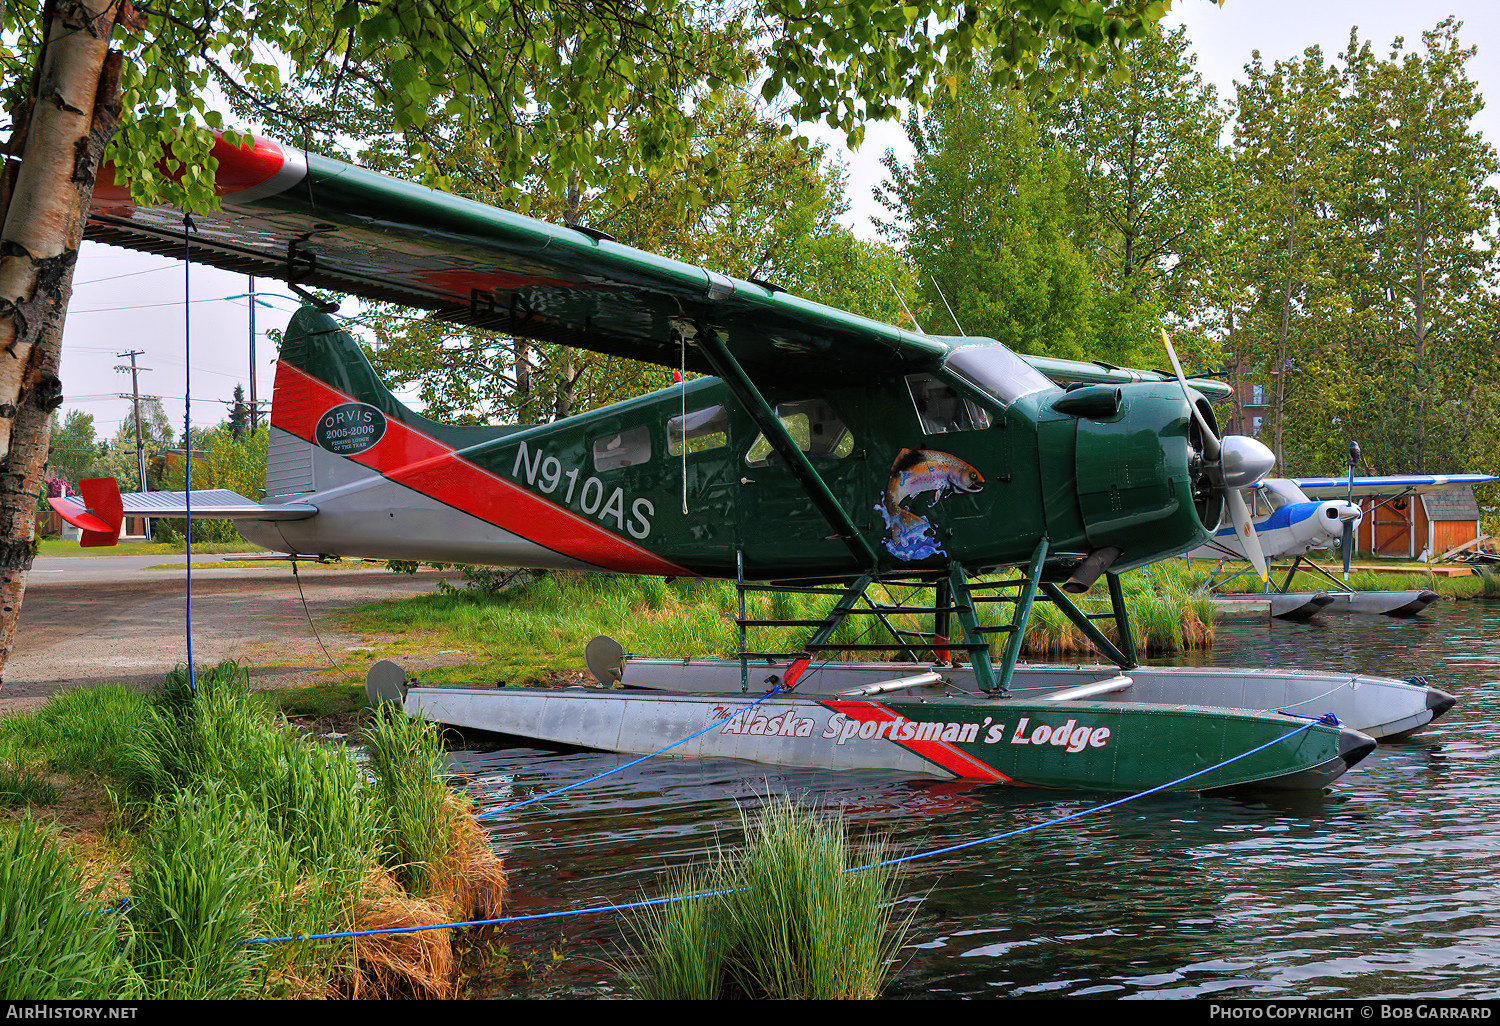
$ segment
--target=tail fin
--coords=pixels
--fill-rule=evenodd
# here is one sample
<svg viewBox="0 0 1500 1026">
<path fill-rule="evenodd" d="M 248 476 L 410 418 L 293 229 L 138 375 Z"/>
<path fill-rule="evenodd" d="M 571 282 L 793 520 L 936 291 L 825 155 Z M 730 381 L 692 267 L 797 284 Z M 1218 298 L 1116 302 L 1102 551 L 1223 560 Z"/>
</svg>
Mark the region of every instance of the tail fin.
<svg viewBox="0 0 1500 1026">
<path fill-rule="evenodd" d="M 273 396 L 266 490 L 269 496 L 289 496 L 323 490 L 335 482 L 319 479 L 328 473 L 329 462 L 314 458 L 318 449 L 344 456 L 356 455 L 378 442 L 388 420 L 402 423 L 453 449 L 460 449 L 506 434 L 516 428 L 449 426 L 431 420 L 408 409 L 381 382 L 357 341 L 331 315 L 305 305 L 291 318 L 281 346 Z"/>
</svg>

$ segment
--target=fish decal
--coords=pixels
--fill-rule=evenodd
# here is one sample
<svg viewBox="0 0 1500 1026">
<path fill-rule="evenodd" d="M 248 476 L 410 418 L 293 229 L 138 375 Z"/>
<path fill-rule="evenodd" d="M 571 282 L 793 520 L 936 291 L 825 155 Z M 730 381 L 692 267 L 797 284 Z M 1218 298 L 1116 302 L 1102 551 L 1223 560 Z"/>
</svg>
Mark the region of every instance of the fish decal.
<svg viewBox="0 0 1500 1026">
<path fill-rule="evenodd" d="M 984 479 L 972 466 L 950 454 L 938 451 L 902 449 L 892 464 L 882 500 L 875 508 L 884 518 L 887 530 L 883 544 L 892 555 L 904 561 L 918 560 L 945 553 L 938 541 L 936 528 L 926 519 L 902 505 L 917 496 L 933 493 L 926 507 L 929 511 L 950 492 L 974 493 L 982 490 Z"/>
</svg>

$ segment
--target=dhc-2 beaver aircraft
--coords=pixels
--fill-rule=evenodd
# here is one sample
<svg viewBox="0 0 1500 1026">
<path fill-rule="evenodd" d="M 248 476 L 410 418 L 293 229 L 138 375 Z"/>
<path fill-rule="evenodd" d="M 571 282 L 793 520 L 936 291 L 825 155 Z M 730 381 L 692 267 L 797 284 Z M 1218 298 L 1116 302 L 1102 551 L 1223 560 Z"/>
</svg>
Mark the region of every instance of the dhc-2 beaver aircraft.
<svg viewBox="0 0 1500 1026">
<path fill-rule="evenodd" d="M 1118 574 L 1198 545 L 1224 516 L 1251 531 L 1242 492 L 1271 469 L 1270 453 L 1250 438 L 1218 437 L 1209 398 L 1228 395 L 1223 383 L 1175 375 L 1018 355 L 996 340 L 923 335 L 828 308 L 761 281 L 745 281 L 622 246 L 599 231 L 548 224 L 258 139 L 252 146 L 215 148 L 222 211 L 195 215 L 190 258 L 227 269 L 424 309 L 439 319 L 703 373 L 657 392 L 549 424 L 475 428 L 438 424 L 406 408 L 381 385 L 355 341 L 328 312 L 305 306 L 288 325 L 277 369 L 265 498 L 206 492 L 126 496 L 97 481 L 60 510 L 104 544 L 122 514 L 235 518 L 244 536 L 279 552 L 729 578 L 741 586 L 740 653 L 686 682 L 697 693 L 576 690 L 410 688 L 407 709 L 444 722 L 587 747 L 648 752 L 747 706 L 763 677 L 787 689 L 673 752 L 837 768 L 868 766 L 1030 785 L 1127 791 L 1157 785 L 1233 760 L 1179 786 L 1200 790 L 1252 784 L 1319 788 L 1370 751 L 1371 736 L 1317 717 L 1331 711 L 1378 736 L 1417 729 L 1453 703 L 1443 692 L 1379 678 L 1256 671 L 1178 676 L 1139 668 Z M 184 216 L 171 209 L 137 209 L 105 169 L 85 238 L 165 255 L 184 253 Z M 1116 666 L 1047 676 L 1016 668 L 1034 601 L 1053 601 Z M 811 635 L 798 653 L 748 653 L 744 633 L 766 624 L 742 612 L 746 591 L 824 591 L 835 599 L 825 619 L 802 622 Z M 891 663 L 875 663 L 852 689 L 836 652 L 896 651 L 923 672 L 893 681 Z M 860 644 L 834 639 L 841 622 L 866 615 L 887 624 L 896 643 Z M 1106 577 L 1112 612 L 1085 616 L 1068 598 Z M 893 608 L 885 588 L 929 588 L 929 606 Z M 931 616 L 931 631 L 904 631 L 890 623 L 898 613 Z M 998 660 L 991 657 L 992 634 L 1005 638 Z"/>
</svg>

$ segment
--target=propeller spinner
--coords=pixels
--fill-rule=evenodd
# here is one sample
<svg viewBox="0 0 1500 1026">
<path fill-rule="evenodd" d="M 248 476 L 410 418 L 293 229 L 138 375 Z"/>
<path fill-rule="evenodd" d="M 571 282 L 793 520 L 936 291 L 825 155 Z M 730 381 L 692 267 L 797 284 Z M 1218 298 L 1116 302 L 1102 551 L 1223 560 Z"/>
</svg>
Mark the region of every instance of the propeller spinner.
<svg viewBox="0 0 1500 1026">
<path fill-rule="evenodd" d="M 1263 444 L 1248 436 L 1239 435 L 1217 436 L 1195 401 L 1174 349 L 1164 329 L 1160 333 L 1171 364 L 1201 432 L 1206 470 L 1216 485 L 1223 489 L 1235 531 L 1250 561 L 1265 585 L 1268 578 L 1268 567 L 1242 491 L 1256 484 L 1274 468 L 1275 455 Z"/>
</svg>

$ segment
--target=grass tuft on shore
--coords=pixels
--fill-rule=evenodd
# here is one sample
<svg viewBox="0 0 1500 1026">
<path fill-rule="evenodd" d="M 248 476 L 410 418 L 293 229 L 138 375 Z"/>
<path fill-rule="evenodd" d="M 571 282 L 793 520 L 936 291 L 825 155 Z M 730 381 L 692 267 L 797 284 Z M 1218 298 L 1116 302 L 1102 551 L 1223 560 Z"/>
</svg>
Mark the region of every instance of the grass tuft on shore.
<svg viewBox="0 0 1500 1026">
<path fill-rule="evenodd" d="M 637 997 L 668 1000 L 763 999 L 871 999 L 878 997 L 908 925 L 894 917 L 894 872 L 889 866 L 849 873 L 849 869 L 885 860 L 885 845 L 855 846 L 842 819 L 812 811 L 789 800 L 777 800 L 745 823 L 745 842 L 736 850 L 716 849 L 707 864 L 679 875 L 671 892 L 674 901 L 649 908 L 634 920 L 633 955 L 625 972 Z"/>
<path fill-rule="evenodd" d="M 130 958 L 132 937 L 128 924 L 115 912 L 107 909 L 100 884 L 88 885 L 79 865 L 59 848 L 56 832 L 27 817 L 0 833 L 0 994 L 11 1000 L 77 1000 L 81 995 L 110 999 L 139 992 L 140 982 Z"/>
</svg>

